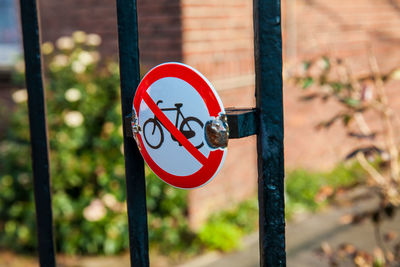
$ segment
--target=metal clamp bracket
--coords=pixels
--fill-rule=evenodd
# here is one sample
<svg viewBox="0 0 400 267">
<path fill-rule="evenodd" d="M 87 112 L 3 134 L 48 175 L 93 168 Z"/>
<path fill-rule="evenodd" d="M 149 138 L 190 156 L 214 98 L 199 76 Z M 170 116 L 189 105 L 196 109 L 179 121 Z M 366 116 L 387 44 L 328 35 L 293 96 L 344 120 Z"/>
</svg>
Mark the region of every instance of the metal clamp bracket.
<svg viewBox="0 0 400 267">
<path fill-rule="evenodd" d="M 257 115 L 257 108 L 245 108 L 239 109 L 231 107 L 225 109 L 229 127 L 229 139 L 236 139 L 254 135 L 258 133 Z"/>
<path fill-rule="evenodd" d="M 245 137 L 257 134 L 258 130 L 257 123 L 257 108 L 245 108 L 239 109 L 230 107 L 225 109 L 227 121 L 229 128 L 229 139 L 236 139 Z M 125 129 L 127 137 L 134 137 L 133 132 L 134 125 L 131 123 L 135 123 L 136 120 L 136 116 L 133 116 L 131 113 L 125 116 Z"/>
</svg>

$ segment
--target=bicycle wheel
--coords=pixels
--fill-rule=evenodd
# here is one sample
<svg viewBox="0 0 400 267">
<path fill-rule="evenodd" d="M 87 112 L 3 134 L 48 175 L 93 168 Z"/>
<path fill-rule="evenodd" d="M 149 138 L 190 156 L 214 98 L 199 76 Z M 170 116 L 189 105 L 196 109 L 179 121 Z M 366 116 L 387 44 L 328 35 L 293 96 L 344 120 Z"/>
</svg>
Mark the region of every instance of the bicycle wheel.
<svg viewBox="0 0 400 267">
<path fill-rule="evenodd" d="M 146 142 L 150 147 L 154 149 L 158 149 L 162 144 L 164 140 L 164 136 L 162 128 L 160 124 L 157 119 L 151 118 L 146 121 L 143 126 L 143 135 Z"/>
<path fill-rule="evenodd" d="M 197 132 L 197 138 L 193 141 L 201 144 L 195 145 L 194 143 L 194 145 L 197 149 L 201 148 L 204 144 L 203 139 L 203 124 L 198 118 L 194 117 L 188 117 L 184 119 L 183 119 L 181 124 L 180 125 L 179 129 L 187 139 L 190 139 L 195 137 Z"/>
</svg>

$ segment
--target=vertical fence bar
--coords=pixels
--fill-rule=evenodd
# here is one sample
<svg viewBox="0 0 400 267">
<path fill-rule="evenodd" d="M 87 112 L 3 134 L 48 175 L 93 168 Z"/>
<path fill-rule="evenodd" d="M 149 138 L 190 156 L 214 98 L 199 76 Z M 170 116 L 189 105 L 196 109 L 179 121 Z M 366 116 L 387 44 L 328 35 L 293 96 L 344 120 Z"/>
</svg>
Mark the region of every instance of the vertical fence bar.
<svg viewBox="0 0 400 267">
<path fill-rule="evenodd" d="M 40 45 L 40 35 L 37 6 L 36 0 L 21 0 L 20 3 L 24 50 L 26 83 L 28 94 L 29 121 L 32 152 L 33 180 L 35 198 L 36 216 L 40 266 L 55 266 L 55 251 L 53 235 L 52 212 L 50 185 L 49 157 L 46 122 L 46 115 L 45 98 L 43 86 Z"/>
<path fill-rule="evenodd" d="M 283 114 L 282 91 L 282 53 L 280 0 L 253 0 L 254 11 L 255 59 L 256 81 L 256 105 L 259 112 L 259 132 L 257 138 L 258 166 L 258 175 L 260 246 L 260 266 L 270 266 L 275 267 L 286 266 L 285 239 L 284 189 L 284 165 L 283 142 Z"/>
<path fill-rule="evenodd" d="M 139 151 L 133 138 L 127 136 L 125 126 L 124 122 L 124 147 L 126 178 L 129 228 L 130 248 L 131 266 L 149 266 L 148 245 L 148 236 L 147 219 L 144 163 Z M 123 123 L 125 116 L 131 113 L 134 94 L 140 81 L 140 71 L 138 41 L 137 6 L 136 0 L 117 0 L 118 31 L 119 47 L 119 54 L 121 85 L 121 94 Z"/>
</svg>

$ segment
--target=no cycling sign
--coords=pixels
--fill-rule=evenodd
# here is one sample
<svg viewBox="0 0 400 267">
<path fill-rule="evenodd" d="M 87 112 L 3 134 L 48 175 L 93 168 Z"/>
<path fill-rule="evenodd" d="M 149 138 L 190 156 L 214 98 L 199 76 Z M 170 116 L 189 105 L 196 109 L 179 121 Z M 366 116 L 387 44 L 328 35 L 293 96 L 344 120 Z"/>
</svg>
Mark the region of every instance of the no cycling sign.
<svg viewBox="0 0 400 267">
<path fill-rule="evenodd" d="M 222 128 L 221 118 L 224 118 L 225 111 L 221 101 L 215 90 L 210 83 L 201 73 L 189 66 L 179 63 L 165 63 L 155 67 L 148 72 L 140 83 L 136 92 L 133 103 L 134 118 L 132 122 L 133 132 L 143 158 L 155 174 L 167 183 L 175 187 L 189 189 L 196 188 L 204 185 L 213 179 L 223 164 L 227 151 L 226 146 L 217 147 L 210 144 L 208 135 L 209 129 Z"/>
</svg>

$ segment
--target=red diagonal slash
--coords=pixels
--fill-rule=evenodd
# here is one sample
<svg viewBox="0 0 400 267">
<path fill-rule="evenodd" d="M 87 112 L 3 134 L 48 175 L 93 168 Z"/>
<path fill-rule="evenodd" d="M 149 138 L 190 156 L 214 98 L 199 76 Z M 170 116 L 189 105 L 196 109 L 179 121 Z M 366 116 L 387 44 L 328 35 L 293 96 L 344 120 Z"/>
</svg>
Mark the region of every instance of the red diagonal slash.
<svg viewBox="0 0 400 267">
<path fill-rule="evenodd" d="M 172 123 L 166 116 L 152 99 L 147 92 L 143 92 L 143 99 L 154 114 L 157 118 L 170 133 L 179 141 L 188 152 L 202 164 L 204 165 L 207 163 L 208 159 L 189 141 Z"/>
</svg>

